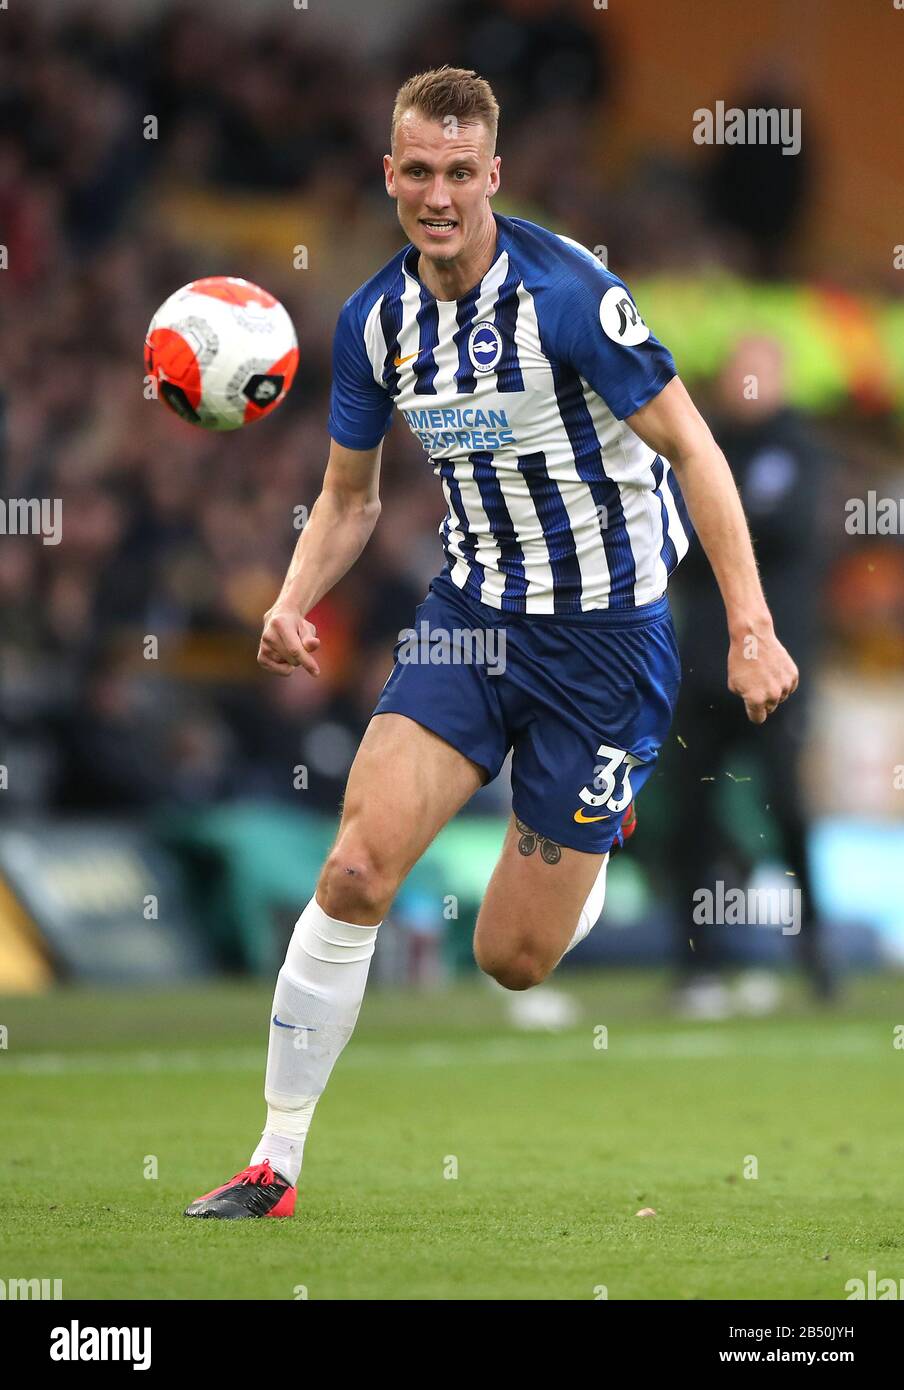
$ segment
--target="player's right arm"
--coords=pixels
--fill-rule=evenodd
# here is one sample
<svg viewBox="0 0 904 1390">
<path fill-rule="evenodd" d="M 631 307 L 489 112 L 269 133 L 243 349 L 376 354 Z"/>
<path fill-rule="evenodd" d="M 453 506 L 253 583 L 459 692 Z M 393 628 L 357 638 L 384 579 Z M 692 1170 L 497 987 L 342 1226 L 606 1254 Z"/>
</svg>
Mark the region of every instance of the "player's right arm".
<svg viewBox="0 0 904 1390">
<path fill-rule="evenodd" d="M 314 654 L 321 643 L 306 616 L 317 603 L 347 573 L 365 547 L 380 514 L 379 477 L 382 441 L 372 449 L 351 449 L 332 441 L 322 488 L 297 543 L 282 589 L 273 606 L 267 611 L 257 659 L 263 669 L 286 677 L 299 666 L 314 676 L 320 673 Z"/>
<path fill-rule="evenodd" d="M 333 375 L 328 426 L 331 447 L 322 489 L 299 539 L 280 595 L 266 614 L 257 662 L 266 670 L 285 676 L 301 665 L 311 676 L 320 674 L 314 654 L 320 643 L 306 613 L 347 573 L 364 548 L 380 515 L 379 474 L 383 438 L 388 428 L 393 404 L 391 395 L 380 379 L 379 370 L 369 358 L 365 343 L 367 317 L 375 297 L 367 285 L 344 304 L 338 319 L 333 344 Z"/>
</svg>

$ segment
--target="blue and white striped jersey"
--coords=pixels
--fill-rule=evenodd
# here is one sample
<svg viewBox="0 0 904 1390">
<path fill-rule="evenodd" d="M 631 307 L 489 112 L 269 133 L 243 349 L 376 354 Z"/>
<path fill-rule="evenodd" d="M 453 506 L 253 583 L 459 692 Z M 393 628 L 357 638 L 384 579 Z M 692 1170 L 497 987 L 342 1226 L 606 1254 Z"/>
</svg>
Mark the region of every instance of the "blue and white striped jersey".
<svg viewBox="0 0 904 1390">
<path fill-rule="evenodd" d="M 497 216 L 496 257 L 480 283 L 459 301 L 437 301 L 417 276 L 418 250 L 409 244 L 345 303 L 336 328 L 329 433 L 341 446 L 373 449 L 387 431 L 394 404 L 421 441 L 443 486 L 449 513 L 440 528 L 451 578 L 471 599 L 511 612 L 567 615 L 605 608 L 622 609 L 648 604 L 664 593 L 669 574 L 687 550 L 691 531 L 683 498 L 668 462 L 644 444 L 623 421 L 660 392 L 676 372 L 672 356 L 644 324 L 625 285 L 580 244 L 522 219 Z"/>
</svg>

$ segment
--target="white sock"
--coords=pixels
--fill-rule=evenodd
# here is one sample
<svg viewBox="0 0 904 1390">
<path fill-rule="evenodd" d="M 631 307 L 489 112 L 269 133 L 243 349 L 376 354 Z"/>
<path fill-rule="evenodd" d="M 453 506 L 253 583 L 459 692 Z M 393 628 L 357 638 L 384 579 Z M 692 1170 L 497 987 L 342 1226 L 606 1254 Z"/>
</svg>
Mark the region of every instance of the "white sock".
<svg viewBox="0 0 904 1390">
<path fill-rule="evenodd" d="M 271 1017 L 265 1092 L 268 1110 L 266 1125 L 251 1160 L 252 1165 L 266 1160 L 294 1186 L 300 1173 L 305 1140 L 316 1103 L 342 1050 L 351 1035 L 360 1010 L 379 925 L 362 926 L 333 919 L 324 912 L 313 897 L 296 924 L 276 986 Z"/>
<path fill-rule="evenodd" d="M 609 858 L 609 854 L 605 853 L 596 879 L 580 915 L 579 921 L 571 940 L 563 954 L 567 954 L 587 936 L 602 914 L 605 899 L 607 870 Z"/>
</svg>

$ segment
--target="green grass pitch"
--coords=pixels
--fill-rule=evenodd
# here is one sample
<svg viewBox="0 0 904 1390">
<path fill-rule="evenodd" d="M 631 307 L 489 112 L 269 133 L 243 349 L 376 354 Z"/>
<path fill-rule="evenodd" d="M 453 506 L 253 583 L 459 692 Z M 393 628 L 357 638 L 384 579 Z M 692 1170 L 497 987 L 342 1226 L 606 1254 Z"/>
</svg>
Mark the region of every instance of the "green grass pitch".
<svg viewBox="0 0 904 1390">
<path fill-rule="evenodd" d="M 505 1016 L 508 997 L 477 979 L 437 995 L 372 989 L 312 1126 L 296 1217 L 290 1221 L 189 1222 L 181 1214 L 186 1202 L 243 1167 L 260 1130 L 270 987 L 242 984 L 157 994 L 63 990 L 38 1000 L 0 999 L 8 1046 L 0 1052 L 2 1143 L 0 1276 L 63 1278 L 63 1298 L 262 1299 L 844 1299 L 849 1278 L 904 1278 L 904 1170 L 900 1124 L 904 1053 L 895 1043 L 895 1025 L 904 1024 L 904 990 L 899 976 L 854 983 L 837 1011 L 816 1010 L 795 993 L 777 1017 L 702 1025 L 677 1022 L 665 1008 L 665 980 L 642 974 L 573 972 L 553 981 L 578 1001 L 581 1020 L 564 1032 L 517 1032 Z"/>
</svg>

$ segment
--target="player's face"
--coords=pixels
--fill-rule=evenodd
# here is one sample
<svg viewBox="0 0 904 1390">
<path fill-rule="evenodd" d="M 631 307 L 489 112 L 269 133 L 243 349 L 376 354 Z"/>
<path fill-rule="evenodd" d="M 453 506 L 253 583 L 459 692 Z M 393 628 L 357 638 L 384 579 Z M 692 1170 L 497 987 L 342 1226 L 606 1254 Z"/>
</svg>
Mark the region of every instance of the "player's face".
<svg viewBox="0 0 904 1390">
<path fill-rule="evenodd" d="M 481 121 L 468 125 L 430 121 L 411 109 L 399 121 L 392 155 L 383 157 L 387 191 L 397 202 L 398 218 L 410 242 L 418 248 L 422 255 L 436 262 L 451 262 L 467 255 L 486 239 L 488 224 L 492 221 L 488 202 L 499 186 L 499 158 L 492 153 L 490 132 Z"/>
</svg>

